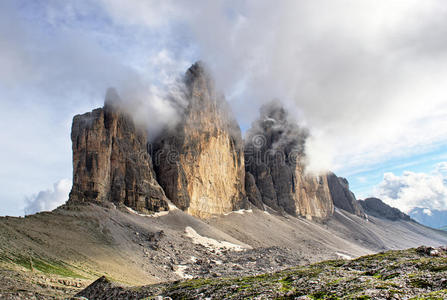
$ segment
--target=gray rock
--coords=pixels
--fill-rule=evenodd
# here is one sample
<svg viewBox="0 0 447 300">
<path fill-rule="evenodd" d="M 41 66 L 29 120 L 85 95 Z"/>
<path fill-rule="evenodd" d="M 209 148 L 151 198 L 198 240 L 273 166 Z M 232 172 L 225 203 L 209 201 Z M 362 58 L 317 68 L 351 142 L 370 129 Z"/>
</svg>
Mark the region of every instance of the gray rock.
<svg viewBox="0 0 447 300">
<path fill-rule="evenodd" d="M 374 216 L 379 218 L 383 218 L 388 219 L 394 221 L 400 220 L 411 221 L 412 219 L 407 215 L 402 212 L 398 209 L 390 206 L 386 204 L 381 200 L 377 198 L 366 198 L 368 199 L 358 201 L 364 210 L 366 214 Z"/>
<path fill-rule="evenodd" d="M 349 184 L 346 179 L 341 177 L 337 177 L 334 173 L 331 172 L 327 174 L 327 179 L 331 196 L 335 206 L 346 211 L 361 217 L 365 217 L 365 214 L 361 205 L 357 201 L 354 194 L 349 190 Z"/>
</svg>

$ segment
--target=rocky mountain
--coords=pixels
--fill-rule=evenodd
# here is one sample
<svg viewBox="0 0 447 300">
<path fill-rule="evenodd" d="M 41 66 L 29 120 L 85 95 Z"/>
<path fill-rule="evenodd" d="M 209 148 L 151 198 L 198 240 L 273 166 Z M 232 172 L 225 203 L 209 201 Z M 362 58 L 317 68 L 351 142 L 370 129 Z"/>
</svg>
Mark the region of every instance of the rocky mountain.
<svg viewBox="0 0 447 300">
<path fill-rule="evenodd" d="M 392 249 L 401 249 L 423 245 L 438 246 L 447 243 L 447 233 L 420 225 L 401 212 L 374 198 L 357 202 L 346 180 L 331 173 L 316 175 L 306 173 L 305 144 L 308 135 L 277 101 L 263 106 L 259 117 L 248 131 L 244 142 L 240 130 L 224 97 L 216 91 L 212 80 L 203 64 L 197 63 L 188 69 L 183 79 L 185 90 L 178 123 L 162 131 L 159 136 L 148 138 L 148 128 L 136 124 L 115 90 L 107 91 L 104 107 L 74 117 L 71 134 L 73 154 L 73 185 L 68 202 L 52 212 L 39 213 L 21 218 L 0 217 L 0 299 L 58 299 L 71 297 L 101 276 L 107 275 L 86 291 L 95 297 L 98 287 L 103 287 L 104 296 L 111 290 L 114 298 L 120 299 L 139 291 L 151 295 L 174 291 L 172 295 L 188 296 L 182 287 L 219 280 L 240 291 L 240 297 L 247 296 L 246 284 L 240 286 L 222 278 L 251 276 L 249 287 L 253 284 L 262 291 L 285 297 L 319 293 L 319 283 L 345 281 L 342 276 L 351 279 L 365 266 L 347 262 L 340 270 L 316 279 L 313 265 L 273 279 L 274 287 L 262 283 L 266 277 L 252 277 L 268 272 L 282 272 L 287 268 L 341 258 L 348 259 Z M 373 276 L 363 274 L 360 280 L 378 283 L 378 263 L 370 267 Z M 205 284 L 207 292 L 227 293 L 226 285 Z M 130 289 L 111 284 L 109 280 L 126 285 L 159 284 L 148 288 Z M 161 284 L 191 278 L 204 280 Z M 341 287 L 332 290 L 337 293 L 344 291 Z M 304 282 L 310 289 L 302 290 Z M 309 269 L 311 278 L 304 274 Z"/>
<path fill-rule="evenodd" d="M 159 211 L 168 209 L 168 199 L 176 206 L 192 215 L 204 218 L 237 210 L 247 205 L 247 200 L 259 208 L 264 209 L 264 204 L 276 210 L 282 210 L 290 214 L 310 218 L 325 219 L 331 216 L 334 208 L 327 176 L 306 175 L 304 160 L 304 144 L 307 137 L 307 131 L 297 126 L 278 102 L 273 102 L 261 108 L 261 115 L 250 130 L 244 146 L 240 129 L 224 97 L 216 91 L 213 81 L 203 64 L 199 62 L 190 67 L 184 77 L 186 106 L 181 113 L 181 119 L 175 127 L 166 129 L 148 145 L 147 131 L 136 126 L 114 90 L 108 91 L 104 107 L 83 115 L 75 116 L 72 127 L 73 157 L 73 186 L 69 202 L 111 202 L 125 205 L 139 211 Z M 341 208 L 362 214 L 350 197 L 348 187 L 333 183 L 333 194 L 340 199 L 337 203 L 351 203 Z"/>
<path fill-rule="evenodd" d="M 386 204 L 381 200 L 376 198 L 368 198 L 364 200 L 359 200 L 359 202 L 366 214 L 374 216 L 380 218 L 385 218 L 393 221 L 400 220 L 411 221 L 410 217 L 402 212 L 398 209 L 390 206 Z"/>
<path fill-rule="evenodd" d="M 118 107 L 120 100 L 115 90 L 108 89 L 104 107 L 82 115 L 78 115 L 73 118 L 72 131 L 71 135 L 73 154 L 73 184 L 69 199 L 69 203 L 90 202 L 102 203 L 111 202 L 118 204 L 123 204 L 139 211 L 159 211 L 168 209 L 167 199 L 163 190 L 156 180 L 151 158 L 148 151 L 147 142 L 147 136 L 144 129 L 137 128 L 134 123 L 132 117 Z"/>
<path fill-rule="evenodd" d="M 336 176 L 334 173 L 330 172 L 327 175 L 327 179 L 331 196 L 335 206 L 346 211 L 361 217 L 366 217 L 362 207 L 358 202 L 355 197 L 354 193 L 350 192 L 348 181 L 344 178 Z"/>
<path fill-rule="evenodd" d="M 176 127 L 163 133 L 154 143 L 154 147 L 156 155 L 155 167 L 159 182 L 164 189 L 169 199 L 180 208 L 195 216 L 202 217 L 207 217 L 214 214 L 222 214 L 241 208 L 245 199 L 245 177 L 243 147 L 240 129 L 232 114 L 224 97 L 216 92 L 214 84 L 202 63 L 195 63 L 186 73 L 185 80 L 188 104 L 183 115 L 182 119 Z"/>
<path fill-rule="evenodd" d="M 259 207 L 259 193 L 263 203 L 277 210 L 281 209 L 292 215 L 310 218 L 326 219 L 332 215 L 334 208 L 326 176 L 313 176 L 305 173 L 305 166 L 303 161 L 305 141 L 307 137 L 307 131 L 300 128 L 292 121 L 283 107 L 277 102 L 272 102 L 262 107 L 259 119 L 254 122 L 247 135 L 245 149 L 245 154 L 247 177 L 253 176 L 257 189 L 249 182 L 250 191 L 249 198 L 253 203 Z"/>
</svg>

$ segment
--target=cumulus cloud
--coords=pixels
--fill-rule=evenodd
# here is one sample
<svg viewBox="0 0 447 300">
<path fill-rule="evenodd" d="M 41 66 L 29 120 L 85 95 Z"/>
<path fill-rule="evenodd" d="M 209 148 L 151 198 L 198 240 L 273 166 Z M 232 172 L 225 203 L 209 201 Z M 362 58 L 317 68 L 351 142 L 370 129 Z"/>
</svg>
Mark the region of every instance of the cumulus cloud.
<svg viewBox="0 0 447 300">
<path fill-rule="evenodd" d="M 45 211 L 50 211 L 65 203 L 68 199 L 69 193 L 72 185 L 71 180 L 67 179 L 62 179 L 55 183 L 54 183 L 52 188 L 42 191 L 35 195 L 26 198 L 25 215 L 33 214 L 38 212 Z"/>
<path fill-rule="evenodd" d="M 418 173 L 406 171 L 400 177 L 391 173 L 385 173 L 383 180 L 374 190 L 374 195 L 393 207 L 397 207 L 404 212 L 408 213 L 416 208 L 420 208 L 421 211 L 427 215 L 430 215 L 432 211 L 440 211 L 447 210 L 447 184 L 446 161 L 436 165 L 434 169 L 431 173 Z"/>
<path fill-rule="evenodd" d="M 311 167 L 318 169 L 352 170 L 370 166 L 393 157 L 418 153 L 447 138 L 447 102 L 443 88 L 447 83 L 447 43 L 443 42 L 447 25 L 447 9 L 441 0 L 418 1 L 414 0 L 392 2 L 371 0 L 361 1 L 349 0 L 286 1 L 277 2 L 248 0 L 244 1 L 223 1 L 165 2 L 158 16 L 154 18 L 155 5 L 138 5 L 138 1 L 106 1 L 102 3 L 118 23 L 158 27 L 170 20 L 174 23 L 183 25 L 185 35 L 197 48 L 197 55 L 209 64 L 221 88 L 227 95 L 243 127 L 256 118 L 257 107 L 277 97 L 285 102 L 287 109 L 314 133 L 307 144 Z"/>
</svg>

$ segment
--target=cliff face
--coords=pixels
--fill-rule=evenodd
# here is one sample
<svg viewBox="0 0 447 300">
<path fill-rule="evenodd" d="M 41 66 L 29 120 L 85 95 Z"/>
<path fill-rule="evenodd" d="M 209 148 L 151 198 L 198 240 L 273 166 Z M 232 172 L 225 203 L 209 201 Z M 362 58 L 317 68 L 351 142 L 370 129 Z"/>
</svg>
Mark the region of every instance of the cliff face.
<svg viewBox="0 0 447 300">
<path fill-rule="evenodd" d="M 255 181 L 261 195 L 263 203 L 277 210 L 283 209 L 290 214 L 304 216 L 310 219 L 314 217 L 324 219 L 332 215 L 334 208 L 326 176 L 310 176 L 305 174 L 302 161 L 304 150 L 304 145 L 307 133 L 292 122 L 289 122 L 287 114 L 279 104 L 273 102 L 262 107 L 260 119 L 253 123 L 247 137 L 245 152 L 246 166 L 247 172 L 253 174 Z"/>
<path fill-rule="evenodd" d="M 354 194 L 350 191 L 348 182 L 345 178 L 337 177 L 334 173 L 330 173 L 327 175 L 327 179 L 331 195 L 335 206 L 346 211 L 361 217 L 365 217 L 365 213 L 364 213 L 363 209 L 356 199 Z"/>
<path fill-rule="evenodd" d="M 220 214 L 240 208 L 245 198 L 245 178 L 243 148 L 240 130 L 230 111 L 224 98 L 215 91 L 213 83 L 201 63 L 196 63 L 187 72 L 185 78 L 187 93 L 186 97 L 188 103 L 181 121 L 174 130 L 167 130 L 154 143 L 154 164 L 159 183 L 164 189 L 169 199 L 180 208 L 195 216 L 202 217 L 207 217 L 213 214 Z"/>
<path fill-rule="evenodd" d="M 162 189 L 156 181 L 152 166 L 152 162 L 147 149 L 147 139 L 145 131 L 136 128 L 131 117 L 120 111 L 115 105 L 118 97 L 115 90 L 108 90 L 104 107 L 82 115 L 75 116 L 73 120 L 71 137 L 73 154 L 73 186 L 70 195 L 69 202 L 101 202 L 110 201 L 116 203 L 122 203 L 134 209 L 141 211 L 149 210 L 153 211 L 168 210 L 167 199 Z"/>
</svg>

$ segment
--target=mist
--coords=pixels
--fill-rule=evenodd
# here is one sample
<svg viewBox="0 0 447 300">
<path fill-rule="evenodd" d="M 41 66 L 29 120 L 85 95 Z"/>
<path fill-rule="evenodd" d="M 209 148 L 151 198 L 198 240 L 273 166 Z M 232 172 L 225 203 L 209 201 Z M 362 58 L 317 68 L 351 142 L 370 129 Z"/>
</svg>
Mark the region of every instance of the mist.
<svg viewBox="0 0 447 300">
<path fill-rule="evenodd" d="M 314 1 L 284 1 L 280 4 L 268 1 L 196 1 L 186 4 L 168 1 L 161 7 L 150 1 L 136 8 L 134 0 L 123 3 L 118 1 L 104 2 L 105 8 L 119 24 L 130 24 L 154 28 L 182 25 L 182 36 L 195 45 L 197 56 L 209 65 L 220 89 L 224 91 L 243 128 L 248 128 L 263 103 L 279 98 L 297 121 L 310 129 L 311 135 L 306 145 L 310 168 L 318 171 L 328 169 L 344 171 L 367 168 L 395 156 L 408 155 L 423 151 L 447 137 L 447 103 L 443 89 L 447 80 L 445 31 L 447 20 L 447 10 L 441 1 L 391 1 L 318 0 Z M 161 13 L 154 18 L 154 11 Z M 136 13 L 128 18 L 130 11 Z M 178 33 L 171 37 L 178 38 Z"/>
<path fill-rule="evenodd" d="M 278 98 L 298 125 L 309 129 L 310 134 L 305 143 L 305 152 L 309 170 L 318 172 L 330 169 L 345 176 L 356 174 L 395 157 L 411 156 L 447 143 L 447 104 L 444 88 L 447 84 L 447 45 L 445 38 L 447 23 L 447 8 L 441 0 L 416 1 L 352 0 L 280 1 L 212 1 L 198 0 L 193 2 L 117 0 L 50 1 L 25 5 L 9 0 L 0 2 L 0 86 L 3 127 L 15 122 L 14 132 L 2 133 L 2 139 L 9 140 L 0 157 L 14 157 L 1 162 L 9 170 L 19 170 L 23 161 L 39 161 L 38 165 L 29 164 L 7 184 L 29 195 L 47 187 L 48 183 L 71 177 L 71 162 L 69 133 L 72 116 L 102 106 L 107 88 L 114 87 L 138 123 L 148 121 L 149 135 L 154 135 L 166 121 L 175 123 L 179 113 L 172 107 L 170 98 L 181 97 L 181 87 L 176 82 L 190 65 L 199 59 L 205 61 L 215 79 L 217 89 L 224 93 L 244 133 L 258 116 L 259 107 Z M 35 142 L 32 154 L 22 146 L 25 135 Z M 53 170 L 43 177 L 22 175 L 39 173 L 42 167 Z M 30 183 L 18 185 L 18 178 Z M 4 193 L 3 199 L 15 196 Z M 38 143 L 45 137 L 47 144 Z"/>
</svg>

